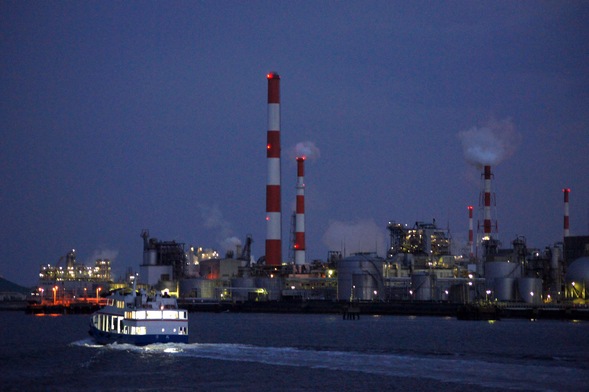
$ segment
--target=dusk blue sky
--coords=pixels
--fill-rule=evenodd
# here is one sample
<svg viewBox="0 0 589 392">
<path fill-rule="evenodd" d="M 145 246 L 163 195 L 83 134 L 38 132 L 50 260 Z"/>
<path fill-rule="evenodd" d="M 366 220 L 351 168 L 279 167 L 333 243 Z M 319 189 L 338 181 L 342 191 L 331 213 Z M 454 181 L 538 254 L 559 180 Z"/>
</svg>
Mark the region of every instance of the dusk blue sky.
<svg viewBox="0 0 589 392">
<path fill-rule="evenodd" d="M 468 239 L 468 204 L 478 208 L 482 183 L 471 152 L 464 143 L 473 139 L 501 150 L 492 165 L 499 238 L 506 247 L 517 236 L 525 236 L 529 247 L 545 248 L 563 239 L 563 187 L 570 187 L 571 235 L 589 234 L 589 3 L 572 1 L 317 1 L 157 1 L 1 1 L 0 6 L 0 158 L 1 276 L 21 284 L 35 285 L 40 264 L 55 263 L 72 248 L 80 261 L 91 265 L 96 257 L 111 257 L 114 272 L 120 276 L 128 266 L 137 269 L 142 259 L 141 229 L 149 229 L 152 237 L 222 250 L 226 238 L 252 236 L 254 257 L 264 255 L 267 109 L 267 72 L 274 71 L 281 75 L 283 254 L 287 258 L 290 216 L 294 208 L 296 177 L 294 146 L 300 142 L 313 142 L 319 154 L 306 162 L 307 259 L 325 259 L 329 249 L 387 252 L 387 221 L 411 224 L 434 219 L 442 228 L 449 228 L 458 247 Z"/>
</svg>

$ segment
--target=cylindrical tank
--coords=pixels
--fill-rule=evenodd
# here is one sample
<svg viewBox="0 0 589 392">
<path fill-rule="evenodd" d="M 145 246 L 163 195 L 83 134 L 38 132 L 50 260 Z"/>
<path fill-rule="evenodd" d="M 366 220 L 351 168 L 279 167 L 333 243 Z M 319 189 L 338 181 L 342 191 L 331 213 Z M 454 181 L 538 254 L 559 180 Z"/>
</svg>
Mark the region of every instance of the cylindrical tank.
<svg viewBox="0 0 589 392">
<path fill-rule="evenodd" d="M 506 278 L 519 278 L 521 275 L 521 269 L 519 264 L 517 263 L 501 261 L 497 261 L 493 262 L 486 262 L 484 266 L 484 272 L 485 279 Z"/>
<path fill-rule="evenodd" d="M 518 290 L 520 298 L 525 302 L 534 304 L 541 303 L 542 291 L 542 280 L 538 278 L 519 278 L 517 281 L 518 286 Z"/>
<path fill-rule="evenodd" d="M 373 253 L 358 253 L 348 257 L 337 261 L 338 287 L 337 299 L 346 301 L 362 299 L 372 299 L 374 294 L 367 298 L 361 298 L 357 296 L 356 290 L 353 290 L 354 282 L 354 275 L 366 275 L 372 278 L 373 282 L 368 287 L 376 287 L 371 290 L 377 290 L 377 293 L 381 291 L 380 286 L 382 281 L 382 277 L 384 260 Z M 364 278 L 357 277 L 356 280 L 364 285 Z"/>
<path fill-rule="evenodd" d="M 413 299 L 416 300 L 429 301 L 433 299 L 433 282 L 434 276 L 426 272 L 420 272 L 412 274 L 411 279 L 411 288 L 413 292 Z"/>
<path fill-rule="evenodd" d="M 241 277 L 239 278 L 235 278 L 231 279 L 232 297 L 233 301 L 244 301 L 248 300 L 249 296 L 249 292 L 253 291 L 256 287 L 254 278 L 250 277 Z"/>
<path fill-rule="evenodd" d="M 515 298 L 514 294 L 515 278 L 496 278 L 486 282 L 491 289 L 492 289 L 491 298 L 495 299 L 499 301 L 513 301 Z"/>
<path fill-rule="evenodd" d="M 281 299 L 281 292 L 283 288 L 283 279 L 274 277 L 276 278 L 255 278 L 256 287 L 260 289 L 264 289 L 267 293 L 267 300 L 273 301 L 277 301 Z"/>
<path fill-rule="evenodd" d="M 157 250 L 155 249 L 149 249 L 144 251 L 143 256 L 143 265 L 156 265 L 157 263 Z"/>
<path fill-rule="evenodd" d="M 361 274 L 352 274 L 352 282 L 354 294 L 354 299 L 361 300 L 374 300 L 379 298 L 379 287 L 378 283 L 373 276 L 363 273 Z"/>
</svg>

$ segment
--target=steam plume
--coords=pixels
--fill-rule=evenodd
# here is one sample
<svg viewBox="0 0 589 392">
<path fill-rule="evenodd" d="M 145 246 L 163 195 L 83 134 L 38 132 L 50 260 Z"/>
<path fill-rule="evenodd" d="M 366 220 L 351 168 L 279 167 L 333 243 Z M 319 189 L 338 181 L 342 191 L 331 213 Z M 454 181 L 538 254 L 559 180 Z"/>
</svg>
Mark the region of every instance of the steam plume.
<svg viewBox="0 0 589 392">
<path fill-rule="evenodd" d="M 320 158 L 320 151 L 313 142 L 309 141 L 303 141 L 305 142 L 300 142 L 296 144 L 295 149 L 295 156 L 298 157 L 304 156 L 306 159 L 310 159 L 312 160 Z"/>
<path fill-rule="evenodd" d="M 109 260 L 114 261 L 118 255 L 119 251 L 118 250 L 110 249 L 96 249 L 89 258 L 88 263 L 85 264 L 88 265 L 93 265 L 93 263 L 97 260 Z"/>
<path fill-rule="evenodd" d="M 474 127 L 468 130 L 460 132 L 458 135 L 461 140 L 464 152 L 465 158 L 469 163 L 479 168 L 486 165 L 490 165 L 495 166 L 511 156 L 515 151 L 520 141 L 521 137 L 515 128 L 510 118 L 498 121 L 494 119 L 490 120 L 482 127 Z"/>
<path fill-rule="evenodd" d="M 370 220 L 360 220 L 356 222 L 351 222 L 331 221 L 328 228 L 323 236 L 322 241 L 330 250 L 338 250 L 344 246 L 345 250 L 348 254 L 358 252 L 376 252 L 381 253 L 381 249 L 385 243 L 385 234 L 371 218 Z"/>
<path fill-rule="evenodd" d="M 211 206 L 203 204 L 199 204 L 198 206 L 200 210 L 203 221 L 203 227 L 218 231 L 217 240 L 223 253 L 223 254 L 229 250 L 235 251 L 237 245 L 241 245 L 241 241 L 236 237 L 232 236 L 233 232 L 231 225 L 223 216 L 223 215 L 217 204 Z"/>
</svg>

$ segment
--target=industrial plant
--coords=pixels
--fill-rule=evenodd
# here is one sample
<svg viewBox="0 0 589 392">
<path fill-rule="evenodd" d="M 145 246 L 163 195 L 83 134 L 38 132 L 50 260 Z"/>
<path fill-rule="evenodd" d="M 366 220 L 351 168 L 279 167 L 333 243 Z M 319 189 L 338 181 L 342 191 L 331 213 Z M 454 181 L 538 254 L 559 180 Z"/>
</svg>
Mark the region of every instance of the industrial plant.
<svg viewBox="0 0 589 392">
<path fill-rule="evenodd" d="M 537 313 L 539 309 L 585 309 L 588 296 L 586 285 L 589 280 L 589 236 L 571 236 L 569 229 L 569 189 L 564 188 L 564 230 L 562 240 L 543 248 L 531 248 L 523 236 L 514 237 L 508 245 L 498 241 L 498 226 L 495 216 L 494 176 L 490 164 L 481 165 L 481 190 L 478 207 L 465 206 L 465 226 L 469 226 L 467 246 L 458 252 L 453 251 L 451 234 L 449 228 L 441 228 L 436 221 L 398 222 L 390 219 L 386 228 L 390 237 L 385 258 L 373 253 L 356 253 L 349 255 L 333 250 L 328 253 L 325 260 L 307 260 L 305 240 L 305 155 L 297 155 L 296 207 L 291 226 L 291 239 L 285 247 L 282 242 L 280 114 L 280 76 L 273 72 L 268 74 L 267 140 L 266 231 L 264 256 L 253 261 L 251 250 L 253 238 L 247 235 L 243 244 L 223 255 L 214 250 L 186 245 L 174 240 L 160 240 L 151 236 L 147 229 L 142 230 L 143 256 L 138 275 L 138 284 L 151 289 L 167 291 L 193 310 L 242 304 L 248 304 L 259 309 L 296 309 L 341 309 L 343 305 L 355 304 L 365 311 L 386 313 L 386 309 L 410 309 L 413 313 L 422 306 L 430 314 L 437 314 L 436 308 L 454 312 L 466 303 L 499 309 L 522 306 Z M 87 295 L 102 285 L 111 285 L 110 260 L 97 260 L 94 268 L 77 264 L 73 250 L 66 255 L 64 266 L 42 266 L 38 287 L 48 295 L 55 286 L 73 296 Z M 288 248 L 290 257 L 283 257 L 283 248 Z M 475 219 L 475 208 L 480 218 Z"/>
</svg>

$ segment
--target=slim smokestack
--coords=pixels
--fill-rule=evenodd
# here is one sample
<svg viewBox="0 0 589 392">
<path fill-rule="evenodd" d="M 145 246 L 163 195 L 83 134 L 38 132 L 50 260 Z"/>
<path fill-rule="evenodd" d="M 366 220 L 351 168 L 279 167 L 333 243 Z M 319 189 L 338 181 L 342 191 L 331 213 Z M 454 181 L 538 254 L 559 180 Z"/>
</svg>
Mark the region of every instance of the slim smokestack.
<svg viewBox="0 0 589 392">
<path fill-rule="evenodd" d="M 491 208 L 491 178 L 492 180 L 491 165 L 485 165 L 484 168 L 484 219 L 483 228 L 484 236 L 489 237 L 492 231 Z"/>
<path fill-rule="evenodd" d="M 296 208 L 295 233 L 295 241 L 294 245 L 295 255 L 295 265 L 304 265 L 306 262 L 305 247 L 305 208 L 304 195 L 305 191 L 304 176 L 304 166 L 305 156 L 300 156 L 296 158 L 297 163 Z"/>
<path fill-rule="evenodd" d="M 281 246 L 281 173 L 280 155 L 281 151 L 280 142 L 280 76 L 276 73 L 272 72 L 267 75 L 268 83 L 268 120 L 267 143 L 267 152 L 268 170 L 266 194 L 266 218 L 267 224 L 266 251 L 266 264 L 272 266 L 280 266 L 282 261 Z"/>
<path fill-rule="evenodd" d="M 569 200 L 570 188 L 565 188 L 563 189 L 564 197 L 564 237 L 566 237 L 570 236 L 569 223 Z"/>
<path fill-rule="evenodd" d="M 474 253 L 474 241 L 473 220 L 473 206 L 468 206 L 469 216 L 469 231 L 468 244 L 470 252 L 470 257 L 473 257 Z"/>
</svg>

